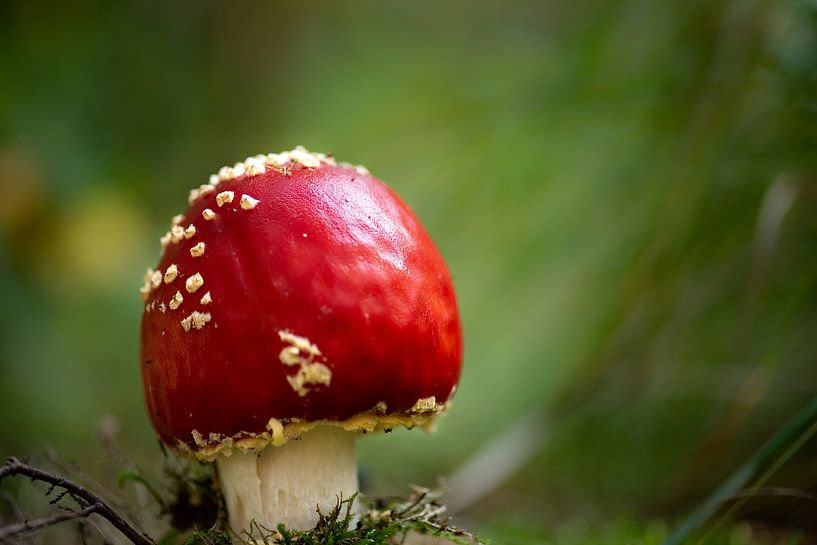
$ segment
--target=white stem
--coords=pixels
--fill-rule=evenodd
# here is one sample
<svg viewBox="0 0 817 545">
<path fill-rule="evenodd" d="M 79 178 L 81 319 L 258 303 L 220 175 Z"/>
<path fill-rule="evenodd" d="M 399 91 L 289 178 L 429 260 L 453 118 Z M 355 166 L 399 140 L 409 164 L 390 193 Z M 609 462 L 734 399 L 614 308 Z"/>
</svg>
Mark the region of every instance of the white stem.
<svg viewBox="0 0 817 545">
<path fill-rule="evenodd" d="M 250 530 L 252 521 L 272 532 L 282 522 L 287 528 L 306 530 L 313 528 L 318 520 L 317 507 L 327 514 L 336 504 L 339 497 L 347 498 L 358 491 L 358 486 L 354 434 L 330 426 L 319 426 L 304 434 L 300 440 L 291 440 L 284 445 L 267 447 L 259 454 L 244 453 L 234 449 L 229 457 L 221 456 L 217 459 L 219 474 L 232 528 L 239 535 Z M 251 536 L 261 538 L 256 529 Z"/>
</svg>

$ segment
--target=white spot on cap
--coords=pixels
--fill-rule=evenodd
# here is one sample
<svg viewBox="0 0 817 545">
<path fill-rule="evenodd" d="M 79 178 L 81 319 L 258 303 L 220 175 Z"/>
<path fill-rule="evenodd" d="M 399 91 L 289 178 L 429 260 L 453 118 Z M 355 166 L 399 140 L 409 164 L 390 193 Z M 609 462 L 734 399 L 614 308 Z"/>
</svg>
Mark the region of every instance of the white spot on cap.
<svg viewBox="0 0 817 545">
<path fill-rule="evenodd" d="M 185 230 L 182 226 L 178 225 L 174 225 L 171 229 L 170 233 L 172 242 L 176 243 L 181 241 L 184 237 Z"/>
<path fill-rule="evenodd" d="M 195 273 L 186 280 L 186 288 L 188 292 L 193 293 L 199 289 L 204 283 L 204 279 L 200 273 Z"/>
<path fill-rule="evenodd" d="M 205 294 L 200 300 L 200 304 L 203 305 L 207 305 L 211 303 L 212 302 L 212 298 L 210 293 L 209 291 L 205 293 Z"/>
<path fill-rule="evenodd" d="M 208 312 L 206 313 L 194 312 L 191 314 L 192 320 L 192 324 L 194 328 L 198 329 L 202 329 L 206 323 L 210 322 L 212 318 L 211 314 Z"/>
<path fill-rule="evenodd" d="M 246 172 L 248 176 L 253 176 L 258 175 L 264 173 L 266 169 L 262 160 L 253 157 L 246 159 L 245 163 Z"/>
<path fill-rule="evenodd" d="M 205 251 L 205 242 L 199 242 L 189 249 L 191 257 L 198 257 L 203 255 Z"/>
<path fill-rule="evenodd" d="M 318 356 L 322 355 L 321 352 L 316 345 L 311 343 L 308 338 L 296 335 L 286 330 L 278 331 L 280 340 L 312 356 Z"/>
<path fill-rule="evenodd" d="M 180 214 L 179 215 L 175 215 L 172 219 L 172 221 L 171 226 L 180 224 L 183 220 L 184 219 L 184 215 Z"/>
<path fill-rule="evenodd" d="M 171 240 L 171 234 L 172 233 L 168 232 L 160 238 L 160 242 L 163 248 L 166 248 L 169 244 Z"/>
<path fill-rule="evenodd" d="M 216 215 L 214 211 L 208 208 L 207 208 L 202 211 L 202 217 L 207 221 L 213 220 L 214 219 Z"/>
<path fill-rule="evenodd" d="M 244 164 L 242 163 L 236 163 L 233 167 L 232 172 L 233 170 L 233 176 L 235 177 L 239 177 L 245 174 L 246 170 Z"/>
<path fill-rule="evenodd" d="M 303 361 L 300 351 L 297 347 L 293 346 L 289 346 L 284 348 L 283 348 L 279 354 L 279 360 L 285 365 L 289 366 L 300 365 Z"/>
<path fill-rule="evenodd" d="M 313 154 L 309 152 L 302 146 L 298 146 L 290 152 L 290 157 L 293 162 L 297 162 L 308 168 L 316 168 L 320 166 L 320 160 Z"/>
<path fill-rule="evenodd" d="M 335 166 L 336 162 L 334 158 L 331 154 L 327 155 L 322 153 L 314 152 L 312 153 L 323 163 L 333 166 Z"/>
<path fill-rule="evenodd" d="M 303 364 L 295 375 L 287 376 L 287 380 L 294 391 L 296 391 L 300 397 L 305 397 L 309 392 L 308 385 L 322 385 L 329 386 L 331 382 L 332 374 L 327 366 L 321 363 L 310 363 Z"/>
<path fill-rule="evenodd" d="M 175 310 L 181 306 L 183 299 L 181 292 L 177 291 L 173 297 L 168 304 L 171 310 Z"/>
<path fill-rule="evenodd" d="M 224 191 L 217 194 L 216 199 L 217 205 L 220 207 L 227 203 L 231 203 L 234 198 L 234 191 Z"/>
<path fill-rule="evenodd" d="M 243 193 L 240 199 L 240 204 L 241 208 L 245 210 L 249 210 L 255 208 L 260 201 L 249 196 Z"/>
<path fill-rule="evenodd" d="M 151 283 L 153 288 L 157 288 L 161 285 L 162 281 L 162 275 L 161 271 L 154 271 L 152 274 L 151 279 Z"/>
<path fill-rule="evenodd" d="M 143 285 L 139 290 L 141 299 L 146 302 L 152 290 L 152 279 L 154 272 L 152 268 L 148 268 L 143 278 Z"/>
<path fill-rule="evenodd" d="M 201 330 L 212 318 L 210 313 L 203 313 L 195 311 L 182 320 L 180 322 L 184 330 L 189 332 L 191 328 Z"/>
<path fill-rule="evenodd" d="M 211 184 L 203 184 L 196 188 L 191 190 L 189 194 L 188 201 L 191 205 L 192 204 L 201 197 L 205 196 L 215 190 L 215 186 Z"/>
<path fill-rule="evenodd" d="M 287 151 L 279 153 L 271 153 L 266 156 L 266 163 L 276 167 L 281 167 L 290 161 L 289 151 L 288 153 Z"/>
<path fill-rule="evenodd" d="M 435 396 L 430 396 L 430 397 L 418 399 L 415 403 L 410 410 L 410 412 L 415 413 L 422 413 L 427 412 L 434 411 L 436 407 L 436 400 Z"/>
<path fill-rule="evenodd" d="M 196 233 L 196 229 L 194 225 L 192 224 L 191 224 L 185 229 L 184 234 L 185 239 L 189 239 L 193 237 Z"/>
<path fill-rule="evenodd" d="M 209 176 L 209 184 L 213 186 L 217 186 L 220 182 L 221 181 L 218 175 L 214 174 Z"/>
<path fill-rule="evenodd" d="M 149 283 L 153 275 L 154 271 L 152 268 L 147 268 L 146 272 L 143 278 L 144 281 Z"/>
<path fill-rule="evenodd" d="M 218 177 L 221 181 L 225 181 L 233 178 L 233 172 L 231 168 L 227 166 L 223 166 L 218 172 Z"/>
<path fill-rule="evenodd" d="M 325 364 L 314 361 L 316 357 L 321 356 L 321 352 L 316 345 L 312 343 L 305 337 L 298 336 L 286 331 L 279 331 L 279 338 L 289 345 L 283 348 L 279 354 L 279 360 L 286 366 L 300 365 L 297 374 L 286 377 L 290 385 L 302 398 L 309 393 L 308 385 L 322 385 L 329 386 L 332 378 L 332 372 Z"/>
<path fill-rule="evenodd" d="M 174 281 L 177 277 L 179 272 L 177 267 L 175 264 L 171 264 L 167 269 L 164 275 L 164 283 L 168 284 Z"/>
</svg>

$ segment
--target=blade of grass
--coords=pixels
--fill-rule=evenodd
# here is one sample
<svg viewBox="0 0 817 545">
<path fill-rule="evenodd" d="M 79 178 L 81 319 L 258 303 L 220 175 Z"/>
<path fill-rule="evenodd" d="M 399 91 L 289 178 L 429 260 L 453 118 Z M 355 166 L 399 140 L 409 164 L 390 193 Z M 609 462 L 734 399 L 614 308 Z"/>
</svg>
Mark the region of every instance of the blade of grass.
<svg viewBox="0 0 817 545">
<path fill-rule="evenodd" d="M 784 427 L 761 447 L 749 460 L 728 478 L 708 497 L 663 541 L 662 545 L 680 545 L 696 533 L 712 516 L 724 502 L 734 497 L 737 492 L 748 484 L 755 475 L 762 474 L 754 486 L 759 487 L 775 472 L 811 437 L 817 432 L 817 396 Z M 724 517 L 731 515 L 738 506 L 733 506 Z M 722 518 L 718 523 L 719 526 L 726 519 Z"/>
</svg>

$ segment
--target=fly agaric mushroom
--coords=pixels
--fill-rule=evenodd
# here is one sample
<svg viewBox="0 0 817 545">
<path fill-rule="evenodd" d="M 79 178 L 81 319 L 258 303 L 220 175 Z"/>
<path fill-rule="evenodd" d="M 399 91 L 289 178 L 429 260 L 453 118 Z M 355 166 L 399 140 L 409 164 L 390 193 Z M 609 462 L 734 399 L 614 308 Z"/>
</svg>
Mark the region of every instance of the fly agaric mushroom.
<svg viewBox="0 0 817 545">
<path fill-rule="evenodd" d="M 141 334 L 141 364 L 146 402 L 152 423 L 162 441 L 180 453 L 216 463 L 234 531 L 248 531 L 253 523 L 273 530 L 279 522 L 291 528 L 310 529 L 317 520 L 316 507 L 327 508 L 358 491 L 354 441 L 359 434 L 395 428 L 430 427 L 436 416 L 446 410 L 459 378 L 462 350 L 461 330 L 451 278 L 441 256 L 414 214 L 390 188 L 370 175 L 365 168 L 336 162 L 329 156 L 298 148 L 289 152 L 255 156 L 211 176 L 209 183 L 191 191 L 188 211 L 174 218 L 169 232 L 161 239 L 164 250 L 157 270 L 148 270 L 141 292 L 145 304 Z"/>
</svg>

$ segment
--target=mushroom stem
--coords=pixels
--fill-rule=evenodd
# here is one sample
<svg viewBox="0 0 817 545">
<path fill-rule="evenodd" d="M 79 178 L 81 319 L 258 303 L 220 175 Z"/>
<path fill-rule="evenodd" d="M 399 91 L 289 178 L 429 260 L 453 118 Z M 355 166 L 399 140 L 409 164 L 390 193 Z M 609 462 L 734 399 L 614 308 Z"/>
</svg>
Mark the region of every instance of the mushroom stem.
<svg viewBox="0 0 817 545">
<path fill-rule="evenodd" d="M 254 538 L 261 538 L 260 531 L 270 533 L 276 530 L 278 524 L 284 524 L 287 528 L 305 530 L 313 528 L 318 520 L 317 507 L 325 514 L 337 503 L 339 497 L 348 498 L 358 490 L 355 444 L 355 435 L 338 428 L 329 426 L 318 426 L 297 439 L 280 446 L 270 446 L 258 454 L 233 450 L 229 456 L 220 456 L 217 460 L 219 474 L 232 528 L 237 535 L 246 537 L 246 531 Z"/>
</svg>

